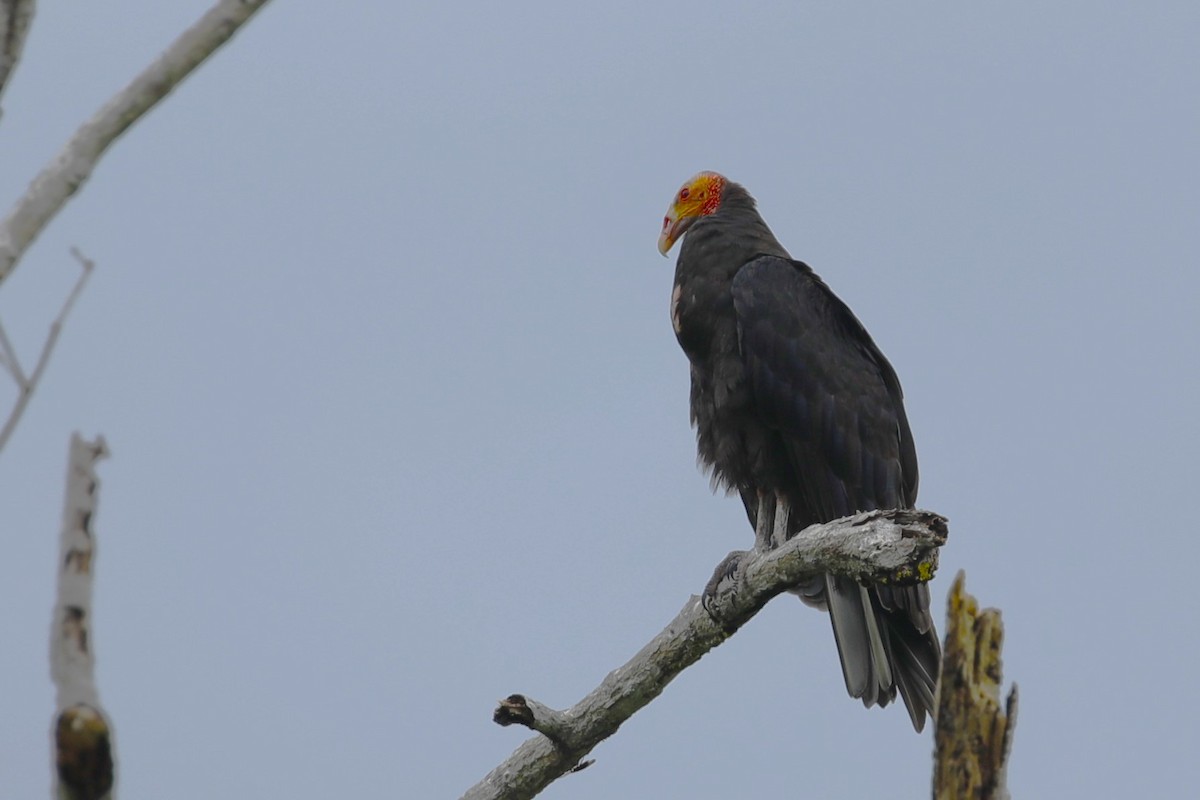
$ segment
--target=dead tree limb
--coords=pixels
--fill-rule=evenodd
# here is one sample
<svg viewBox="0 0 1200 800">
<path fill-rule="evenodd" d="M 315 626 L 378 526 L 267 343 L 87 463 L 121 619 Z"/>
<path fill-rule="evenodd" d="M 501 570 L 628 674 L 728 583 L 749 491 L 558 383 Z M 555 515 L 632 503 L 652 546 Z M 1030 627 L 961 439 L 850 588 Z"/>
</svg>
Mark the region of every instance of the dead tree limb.
<svg viewBox="0 0 1200 800">
<path fill-rule="evenodd" d="M 637 711 L 658 696 L 672 679 L 748 621 L 772 598 L 814 574 L 831 572 L 874 583 L 910 583 L 929 580 L 936 568 L 938 549 L 946 540 L 946 519 L 927 511 L 891 510 L 865 513 L 805 529 L 786 544 L 768 552 L 751 552 L 742 559 L 733 580 L 728 582 L 709 606 L 720 625 L 704 610 L 698 597 L 693 596 L 670 624 L 626 664 L 610 673 L 595 690 L 570 709 L 558 711 L 518 694 L 502 701 L 494 716 L 499 724 L 522 724 L 542 733 L 526 742 L 463 796 L 463 800 L 522 800 L 533 797 L 558 777 L 589 765 L 581 759 Z"/>
<path fill-rule="evenodd" d="M 267 0 L 221 0 L 181 35 L 157 59 L 83 124 L 51 163 L 44 168 L 0 224 L 0 284 L 9 275 L 25 251 L 68 200 L 88 179 L 101 156 L 119 136 L 170 92 L 189 74 L 232 36 Z"/>
<path fill-rule="evenodd" d="M 961 570 L 956 577 L 949 596 L 942 673 L 939 683 L 935 735 L 934 800 L 1008 800 L 1006 772 L 1016 721 L 1018 697 L 1016 685 L 1012 687 L 1002 707 L 1001 701 L 1003 625 L 999 610 L 991 608 L 980 610 L 974 597 L 964 591 L 965 576 Z"/>
<path fill-rule="evenodd" d="M 96 462 L 108 454 L 103 436 L 91 443 L 74 434 L 71 440 L 59 553 L 57 598 L 53 616 L 50 655 L 52 675 L 56 690 L 56 711 L 53 729 L 57 783 L 55 796 L 67 800 L 102 800 L 110 795 L 114 778 L 111 728 L 102 709 L 94 678 L 94 637 L 92 633 L 92 598 L 96 549 L 93 526 L 97 504 L 99 483 L 95 470 Z"/>
</svg>

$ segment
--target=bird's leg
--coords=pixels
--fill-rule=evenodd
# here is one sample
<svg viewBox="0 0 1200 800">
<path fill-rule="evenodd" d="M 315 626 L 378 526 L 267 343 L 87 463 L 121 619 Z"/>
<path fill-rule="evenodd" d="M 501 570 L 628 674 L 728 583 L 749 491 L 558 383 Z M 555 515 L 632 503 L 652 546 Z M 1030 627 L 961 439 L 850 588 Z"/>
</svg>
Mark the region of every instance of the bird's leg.
<svg viewBox="0 0 1200 800">
<path fill-rule="evenodd" d="M 773 494 L 759 489 L 756 517 L 754 550 L 761 552 L 769 551 L 773 545 L 772 538 L 775 521 L 777 504 Z"/>
<path fill-rule="evenodd" d="M 781 495 L 777 495 L 775 499 L 773 532 L 771 545 L 773 548 L 783 545 L 788 539 L 789 507 L 785 498 Z"/>
</svg>

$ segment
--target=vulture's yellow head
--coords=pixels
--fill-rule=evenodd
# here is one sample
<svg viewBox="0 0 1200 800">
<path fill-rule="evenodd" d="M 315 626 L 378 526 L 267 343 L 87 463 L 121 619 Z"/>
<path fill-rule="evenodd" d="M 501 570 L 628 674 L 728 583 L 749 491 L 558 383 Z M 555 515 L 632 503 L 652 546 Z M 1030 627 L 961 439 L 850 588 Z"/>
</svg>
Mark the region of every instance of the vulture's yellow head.
<svg viewBox="0 0 1200 800">
<path fill-rule="evenodd" d="M 715 172 L 706 171 L 698 174 L 685 183 L 676 193 L 663 221 L 662 231 L 658 240 L 658 249 L 662 255 L 666 256 L 674 244 L 695 221 L 704 216 L 714 213 L 719 207 L 726 182 L 726 178 Z"/>
</svg>

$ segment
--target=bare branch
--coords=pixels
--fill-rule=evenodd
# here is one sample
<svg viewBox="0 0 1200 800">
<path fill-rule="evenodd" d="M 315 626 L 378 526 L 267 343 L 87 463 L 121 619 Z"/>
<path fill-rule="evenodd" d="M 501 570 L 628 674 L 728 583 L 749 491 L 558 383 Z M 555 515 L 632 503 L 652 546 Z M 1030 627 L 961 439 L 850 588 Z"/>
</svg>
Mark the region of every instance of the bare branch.
<svg viewBox="0 0 1200 800">
<path fill-rule="evenodd" d="M 683 670 L 726 639 L 774 597 L 814 574 L 832 572 L 875 583 L 911 583 L 931 579 L 937 564 L 937 550 L 946 540 L 946 519 L 930 512 L 910 510 L 874 511 L 807 528 L 784 545 L 770 552 L 749 552 L 741 558 L 735 578 L 725 584 L 710 606 L 720 625 L 705 611 L 698 597 L 692 596 L 672 622 L 626 664 L 610 673 L 594 691 L 567 711 L 557 711 L 519 694 L 508 697 L 495 712 L 500 724 L 521 724 L 547 734 L 530 739 L 463 796 L 463 800 L 513 800 L 531 798 L 557 778 L 588 765 L 581 759 L 632 715 L 655 698 Z"/>
<path fill-rule="evenodd" d="M 946 643 L 938 694 L 935 739 L 934 800 L 951 800 L 968 797 L 980 800 L 1008 800 L 1006 770 L 1015 728 L 1018 693 L 1014 684 L 1002 709 L 1000 702 L 1000 686 L 1002 682 L 1001 652 L 1003 640 L 1003 626 L 999 610 L 989 608 L 980 611 L 975 598 L 965 592 L 965 576 L 961 570 L 956 577 L 948 600 Z"/>
<path fill-rule="evenodd" d="M 16 354 L 6 333 L 0 323 L 0 349 L 3 353 L 2 362 L 17 384 L 18 392 L 17 399 L 0 433 L 0 453 L 3 450 L 39 383 L 60 335 L 64 323 L 85 285 L 94 267 L 94 263 L 82 255 L 77 248 L 72 248 L 72 253 L 82 266 L 81 274 L 66 299 L 58 315 L 51 324 L 49 333 L 31 374 L 26 377 Z"/>
<path fill-rule="evenodd" d="M 56 716 L 53 733 L 59 786 L 55 795 L 66 800 L 98 800 L 109 796 L 113 781 L 112 731 L 102 710 L 94 679 L 94 637 L 92 633 L 92 597 L 96 549 L 93 527 L 97 507 L 99 482 L 95 470 L 96 462 L 109 454 L 103 436 L 90 443 L 75 433 L 71 439 L 59 553 L 57 598 L 53 616 L 50 653 L 51 671 L 56 689 Z"/>
<path fill-rule="evenodd" d="M 0 97 L 6 87 L 9 79 L 21 56 L 23 48 L 35 11 L 35 0 L 0 0 Z"/>
<path fill-rule="evenodd" d="M 9 275 L 24 252 L 67 201 L 88 179 L 103 153 L 132 124 L 163 98 L 193 70 L 226 41 L 269 0 L 220 0 L 201 19 L 177 38 L 164 53 L 107 103 L 75 133 L 51 164 L 44 168 L 0 225 L 0 284 Z"/>
</svg>

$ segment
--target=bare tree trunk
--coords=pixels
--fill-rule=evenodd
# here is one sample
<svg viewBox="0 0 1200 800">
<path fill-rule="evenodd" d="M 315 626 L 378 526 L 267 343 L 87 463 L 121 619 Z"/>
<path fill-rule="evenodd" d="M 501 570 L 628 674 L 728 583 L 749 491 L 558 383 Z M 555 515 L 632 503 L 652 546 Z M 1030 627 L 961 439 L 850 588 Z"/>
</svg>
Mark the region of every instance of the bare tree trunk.
<svg viewBox="0 0 1200 800">
<path fill-rule="evenodd" d="M 92 631 L 92 601 L 96 548 L 93 528 L 98 499 L 99 482 L 95 472 L 96 462 L 109 454 L 103 437 L 89 443 L 76 434 L 71 437 L 62 527 L 60 536 L 58 588 L 51 633 L 51 670 L 56 690 L 56 711 L 53 735 L 55 744 L 57 784 L 54 795 L 62 800 L 101 800 L 111 795 L 114 777 L 111 727 L 102 708 L 94 680 L 95 640 Z"/>
<path fill-rule="evenodd" d="M 949 594 L 945 646 L 939 692 L 935 736 L 935 757 L 933 795 L 936 800 L 1008 800 L 1006 769 L 1015 727 L 1018 697 L 1016 685 L 1011 689 L 1002 708 L 1000 701 L 1002 674 L 1001 652 L 1003 641 L 1003 628 L 1000 611 L 990 608 L 980 611 L 976 599 L 964 591 L 965 575 L 960 570 Z"/>
</svg>

